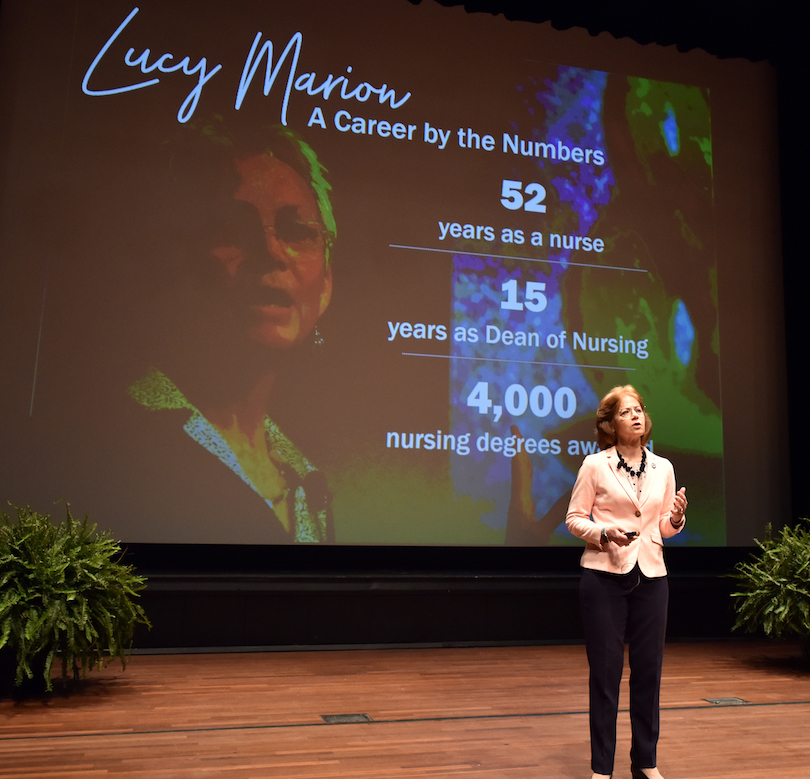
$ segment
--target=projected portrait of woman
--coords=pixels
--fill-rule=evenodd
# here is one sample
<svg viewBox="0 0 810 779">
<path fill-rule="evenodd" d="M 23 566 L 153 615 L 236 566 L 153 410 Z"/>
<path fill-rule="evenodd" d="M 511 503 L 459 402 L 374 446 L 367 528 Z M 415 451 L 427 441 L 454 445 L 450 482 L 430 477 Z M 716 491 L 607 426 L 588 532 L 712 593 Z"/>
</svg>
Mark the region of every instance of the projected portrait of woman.
<svg viewBox="0 0 810 779">
<path fill-rule="evenodd" d="M 324 171 L 311 148 L 294 133 L 282 127 L 238 139 L 208 125 L 194 131 L 170 152 L 170 189 L 166 206 L 173 212 L 165 232 L 177 264 L 165 270 L 168 293 L 156 293 L 168 310 L 159 313 L 165 335 L 155 350 L 153 367 L 127 389 L 132 399 L 149 412 L 165 417 L 165 424 L 180 426 L 195 445 L 202 448 L 262 503 L 266 534 L 260 530 L 252 537 L 274 543 L 334 541 L 329 497 L 324 477 L 279 426 L 272 411 L 282 377 L 319 348 L 318 321 L 329 305 L 332 293 L 330 254 L 336 231 Z M 245 511 L 236 511 L 227 521 L 239 523 Z"/>
</svg>

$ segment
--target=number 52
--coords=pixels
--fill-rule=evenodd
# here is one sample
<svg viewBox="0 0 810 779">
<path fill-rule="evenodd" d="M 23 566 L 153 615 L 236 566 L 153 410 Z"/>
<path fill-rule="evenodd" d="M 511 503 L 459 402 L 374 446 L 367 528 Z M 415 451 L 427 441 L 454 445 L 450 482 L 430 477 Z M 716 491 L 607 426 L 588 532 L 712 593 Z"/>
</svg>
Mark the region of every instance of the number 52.
<svg viewBox="0 0 810 779">
<path fill-rule="evenodd" d="M 523 182 L 511 180 L 502 180 L 501 205 L 510 210 L 518 210 L 522 208 L 526 212 L 546 213 L 546 206 L 542 203 L 546 196 L 546 189 L 539 183 L 528 183 L 523 189 Z M 530 200 L 524 201 L 524 191 L 527 196 L 531 196 Z"/>
</svg>

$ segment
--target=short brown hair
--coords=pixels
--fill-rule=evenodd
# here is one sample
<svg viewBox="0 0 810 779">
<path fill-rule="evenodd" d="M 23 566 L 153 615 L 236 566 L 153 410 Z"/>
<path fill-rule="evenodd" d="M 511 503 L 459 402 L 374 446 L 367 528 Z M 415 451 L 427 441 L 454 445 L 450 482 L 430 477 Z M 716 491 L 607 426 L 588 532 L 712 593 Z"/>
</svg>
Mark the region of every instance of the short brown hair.
<svg viewBox="0 0 810 779">
<path fill-rule="evenodd" d="M 615 386 L 602 398 L 597 411 L 595 432 L 600 450 L 615 445 L 617 438 L 612 424 L 622 396 L 628 395 L 636 399 L 641 407 L 646 408 L 643 399 L 633 385 Z M 645 429 L 641 439 L 642 445 L 646 445 L 650 437 L 652 422 L 645 408 Z"/>
</svg>

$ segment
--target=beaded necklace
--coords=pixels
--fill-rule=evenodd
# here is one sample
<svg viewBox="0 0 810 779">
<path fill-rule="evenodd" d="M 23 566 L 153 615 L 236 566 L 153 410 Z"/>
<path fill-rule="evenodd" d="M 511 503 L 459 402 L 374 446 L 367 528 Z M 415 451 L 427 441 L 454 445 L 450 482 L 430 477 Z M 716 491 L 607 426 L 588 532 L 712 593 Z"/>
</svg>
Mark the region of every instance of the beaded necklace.
<svg viewBox="0 0 810 779">
<path fill-rule="evenodd" d="M 637 470 L 630 466 L 624 459 L 622 455 L 617 448 L 616 452 L 619 460 L 617 467 L 619 469 L 624 469 L 632 477 L 640 476 L 644 473 L 646 466 L 646 452 L 644 448 L 642 448 L 641 462 Z"/>
<path fill-rule="evenodd" d="M 646 452 L 643 447 L 640 465 L 636 468 L 628 464 L 617 448 L 616 452 L 619 460 L 617 467 L 618 471 L 624 469 L 630 483 L 636 494 L 640 495 L 643 481 L 643 477 L 646 467 Z"/>
</svg>

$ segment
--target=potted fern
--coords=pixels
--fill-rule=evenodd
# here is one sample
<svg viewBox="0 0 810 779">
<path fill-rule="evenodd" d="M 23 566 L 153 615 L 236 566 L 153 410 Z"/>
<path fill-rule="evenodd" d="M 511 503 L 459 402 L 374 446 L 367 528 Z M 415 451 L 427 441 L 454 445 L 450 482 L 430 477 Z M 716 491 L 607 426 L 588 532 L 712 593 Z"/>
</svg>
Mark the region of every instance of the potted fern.
<svg viewBox="0 0 810 779">
<path fill-rule="evenodd" d="M 767 636 L 778 638 L 798 638 L 804 658 L 810 662 L 810 531 L 806 523 L 793 526 L 786 526 L 775 536 L 768 524 L 764 541 L 756 541 L 760 551 L 752 556 L 752 561 L 737 563 L 733 576 L 739 584 L 739 591 L 733 593 L 737 617 L 734 628 L 742 627 L 751 632 L 761 628 Z"/>
<path fill-rule="evenodd" d="M 52 667 L 56 658 L 60 658 L 62 680 L 84 678 L 91 668 L 104 666 L 116 656 L 126 665 L 136 624 L 150 624 L 142 608 L 136 601 L 145 585 L 145 578 L 135 574 L 132 566 L 121 563 L 122 549 L 108 534 L 97 530 L 87 519 L 75 520 L 67 504 L 65 520 L 56 525 L 48 515 L 39 513 L 28 507 L 16 507 L 16 521 L 0 511 L 0 653 L 4 652 L 11 667 L 15 686 L 39 676 L 46 690 L 52 690 Z"/>
</svg>

